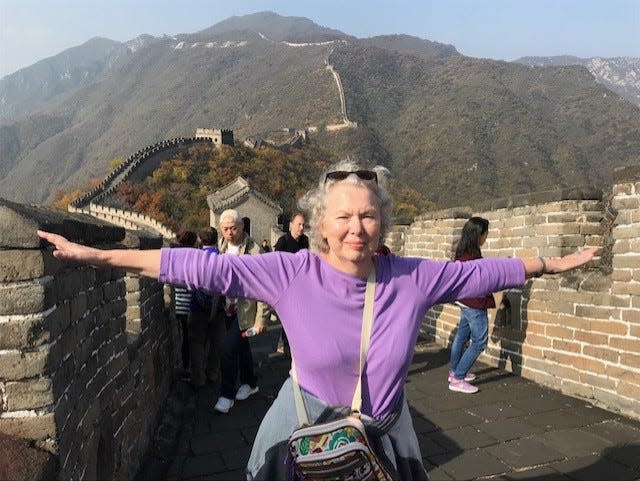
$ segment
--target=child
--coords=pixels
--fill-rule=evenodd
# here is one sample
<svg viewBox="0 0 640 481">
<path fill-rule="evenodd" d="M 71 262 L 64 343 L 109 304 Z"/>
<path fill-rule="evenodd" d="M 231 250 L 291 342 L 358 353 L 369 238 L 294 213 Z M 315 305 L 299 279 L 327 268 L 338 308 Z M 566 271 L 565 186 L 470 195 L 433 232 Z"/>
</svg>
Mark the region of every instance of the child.
<svg viewBox="0 0 640 481">
<path fill-rule="evenodd" d="M 486 347 L 488 339 L 488 325 L 487 308 L 495 308 L 495 301 L 491 293 L 484 297 L 463 299 L 457 303 L 461 310 L 461 317 L 451 349 L 450 370 L 448 375 L 449 389 L 453 391 L 465 393 L 476 393 L 478 388 L 469 383 L 477 377 L 469 371 L 473 364 Z M 455 252 L 455 260 L 464 262 L 482 257 L 480 247 L 485 243 L 488 233 L 489 221 L 480 217 L 471 217 L 463 227 L 461 238 Z M 466 347 L 468 340 L 471 344 Z"/>
<path fill-rule="evenodd" d="M 182 380 L 190 380 L 190 365 L 189 332 L 189 324 L 190 308 L 192 297 L 192 293 L 185 288 L 180 286 L 174 286 L 175 311 L 176 317 L 180 324 L 182 329 L 182 349 L 181 347 L 183 372 Z M 192 231 L 181 231 L 177 237 L 177 244 L 173 247 L 194 247 L 197 237 L 196 233 Z"/>
</svg>

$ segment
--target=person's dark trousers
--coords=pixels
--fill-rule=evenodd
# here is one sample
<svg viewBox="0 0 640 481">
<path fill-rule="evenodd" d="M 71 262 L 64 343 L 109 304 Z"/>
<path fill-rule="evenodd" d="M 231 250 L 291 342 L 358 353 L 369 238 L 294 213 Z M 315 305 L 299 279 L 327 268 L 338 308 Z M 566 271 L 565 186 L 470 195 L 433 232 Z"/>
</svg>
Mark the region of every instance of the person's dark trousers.
<svg viewBox="0 0 640 481">
<path fill-rule="evenodd" d="M 237 390 L 236 385 L 236 379 L 239 372 L 240 380 L 240 384 L 248 384 L 251 388 L 256 387 L 257 383 L 257 379 L 253 370 L 253 362 L 251 350 L 248 338 L 241 336 L 241 333 L 236 315 L 229 317 L 225 317 L 227 333 L 220 349 L 221 373 L 221 396 L 230 399 L 234 399 Z"/>
<path fill-rule="evenodd" d="M 182 346 L 181 350 L 182 358 L 182 364 L 184 371 L 190 368 L 189 342 L 188 321 L 188 314 L 177 314 L 176 317 L 180 323 L 182 330 Z"/>
</svg>

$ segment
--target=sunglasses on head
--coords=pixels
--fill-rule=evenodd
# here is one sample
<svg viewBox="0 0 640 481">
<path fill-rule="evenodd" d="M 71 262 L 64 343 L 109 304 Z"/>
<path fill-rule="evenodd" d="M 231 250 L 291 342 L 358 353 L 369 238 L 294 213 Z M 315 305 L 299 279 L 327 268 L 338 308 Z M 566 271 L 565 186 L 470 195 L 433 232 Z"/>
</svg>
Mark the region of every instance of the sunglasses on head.
<svg viewBox="0 0 640 481">
<path fill-rule="evenodd" d="M 376 172 L 369 170 L 359 170 L 355 171 L 333 171 L 326 174 L 324 184 L 329 180 L 340 181 L 346 179 L 350 175 L 354 174 L 359 178 L 363 180 L 369 181 L 373 181 L 377 183 L 378 180 Z"/>
</svg>

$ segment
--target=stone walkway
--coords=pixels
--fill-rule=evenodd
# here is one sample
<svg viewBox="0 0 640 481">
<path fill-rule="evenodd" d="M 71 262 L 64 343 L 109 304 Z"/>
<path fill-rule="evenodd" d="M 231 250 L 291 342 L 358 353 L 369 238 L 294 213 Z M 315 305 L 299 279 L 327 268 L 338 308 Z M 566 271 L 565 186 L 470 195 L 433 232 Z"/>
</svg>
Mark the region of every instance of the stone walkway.
<svg viewBox="0 0 640 481">
<path fill-rule="evenodd" d="M 433 344 L 420 344 L 416 351 L 406 387 L 409 402 L 424 461 L 431 480 L 468 480 L 479 479 L 502 480 L 640 480 L 640 423 L 594 406 L 582 400 L 569 397 L 498 369 L 479 364 L 474 367 L 480 392 L 473 395 L 450 392 L 447 387 L 447 364 L 449 351 Z M 168 413 L 160 429 L 156 451 L 139 474 L 138 479 L 193 480 L 242 480 L 244 467 L 260 421 L 272 402 L 287 374 L 289 363 L 284 356 L 273 351 L 280 330 L 274 328 L 254 342 L 258 367 L 260 392 L 243 402 L 238 402 L 227 416 L 215 413 L 216 387 L 208 386 L 196 393 L 185 383 L 179 383 L 168 405 Z"/>
</svg>

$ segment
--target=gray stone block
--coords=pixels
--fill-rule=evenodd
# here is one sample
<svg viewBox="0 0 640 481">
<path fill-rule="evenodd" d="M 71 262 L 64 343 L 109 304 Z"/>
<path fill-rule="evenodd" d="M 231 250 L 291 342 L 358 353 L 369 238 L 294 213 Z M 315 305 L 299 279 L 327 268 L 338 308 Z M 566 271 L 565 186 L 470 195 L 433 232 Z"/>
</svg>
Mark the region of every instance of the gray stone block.
<svg viewBox="0 0 640 481">
<path fill-rule="evenodd" d="M 61 234 L 73 240 L 81 239 L 83 243 L 91 245 L 100 242 L 117 242 L 123 239 L 125 233 L 124 229 L 86 215 L 64 212 L 46 207 L 14 203 L 5 199 L 0 198 L 0 248 L 38 248 L 45 243 L 37 236 L 36 230 L 40 229 Z"/>
<path fill-rule="evenodd" d="M 70 319 L 72 323 L 76 323 L 87 314 L 88 302 L 86 293 L 82 292 L 78 292 L 77 295 L 70 300 Z"/>
<path fill-rule="evenodd" d="M 49 342 L 51 338 L 46 319 L 40 316 L 35 317 L 31 317 L 21 320 L 12 320 L 3 324 L 0 330 L 0 349 L 16 349 L 31 348 Z"/>
<path fill-rule="evenodd" d="M 56 294 L 59 300 L 63 300 L 70 299 L 77 295 L 81 291 L 85 290 L 84 283 L 84 277 L 80 269 L 68 269 L 56 275 Z"/>
<path fill-rule="evenodd" d="M 50 279 L 41 279 L 36 281 L 7 284 L 0 284 L 0 315 L 9 315 L 30 314 L 44 312 L 55 304 L 56 300 L 53 281 Z"/>
<path fill-rule="evenodd" d="M 7 435 L 36 440 L 43 439 L 47 437 L 55 438 L 57 430 L 54 417 L 54 413 L 47 413 L 42 415 L 24 418 L 0 418 L 0 432 L 7 434 Z"/>
<path fill-rule="evenodd" d="M 22 379 L 34 377 L 41 375 L 47 365 L 50 350 L 46 350 L 33 352 L 4 352 L 0 354 L 0 378 L 17 381 Z"/>
<path fill-rule="evenodd" d="M 62 266 L 62 262 L 54 258 L 50 250 L 33 250 L 21 249 L 19 250 L 3 250 L 0 259 L 0 282 L 12 282 L 28 280 L 54 274 L 60 270 Z"/>
<path fill-rule="evenodd" d="M 52 381 L 48 378 L 38 378 L 34 380 L 28 380 L 17 382 L 10 382 L 5 384 L 6 394 L 9 411 L 26 410 L 31 410 L 51 405 L 54 401 L 52 386 Z"/>
</svg>

